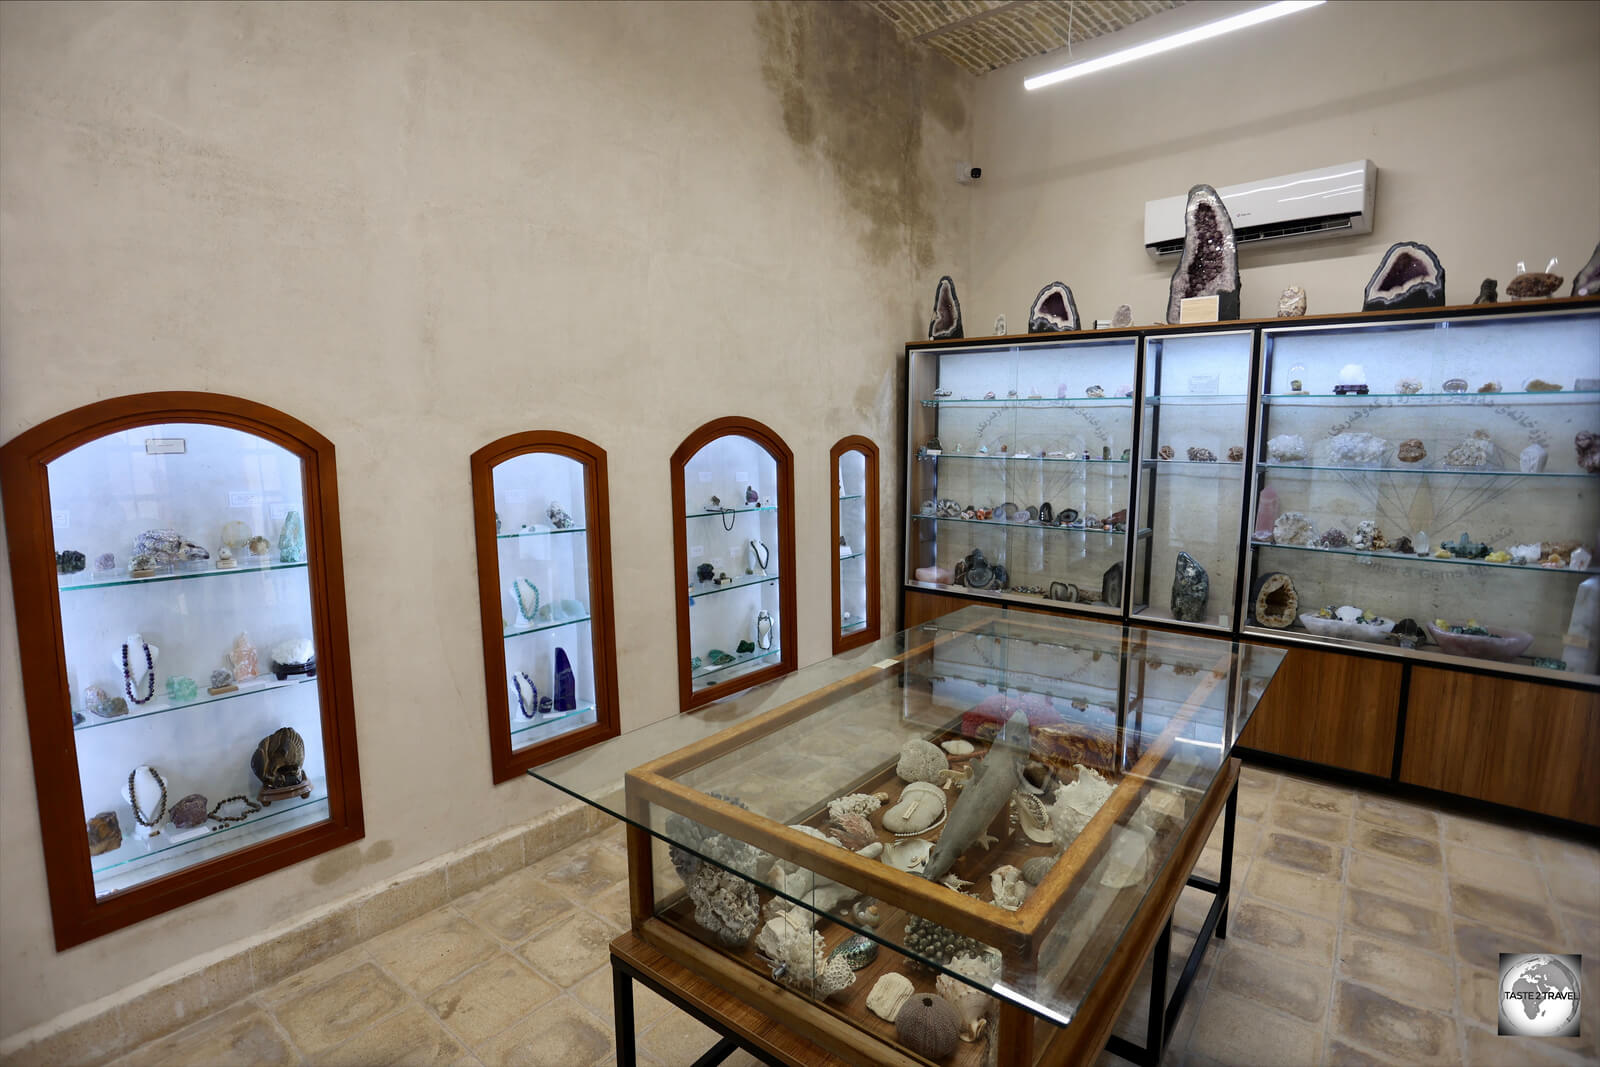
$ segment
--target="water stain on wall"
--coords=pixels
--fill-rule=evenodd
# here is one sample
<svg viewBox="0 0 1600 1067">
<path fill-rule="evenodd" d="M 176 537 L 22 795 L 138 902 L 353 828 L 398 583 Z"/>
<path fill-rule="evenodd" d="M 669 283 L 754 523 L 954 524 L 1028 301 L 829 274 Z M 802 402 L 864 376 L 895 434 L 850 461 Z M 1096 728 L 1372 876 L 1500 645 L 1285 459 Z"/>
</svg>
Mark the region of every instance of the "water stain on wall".
<svg viewBox="0 0 1600 1067">
<path fill-rule="evenodd" d="M 934 178 L 922 164 L 924 118 L 930 116 L 951 134 L 965 130 L 968 111 L 961 91 L 960 72 L 939 56 L 918 54 L 895 36 L 894 29 L 868 11 L 844 4 L 818 4 L 783 0 L 758 5 L 756 15 L 764 79 L 780 101 L 785 129 L 798 146 L 818 151 L 826 160 L 850 207 L 866 220 L 862 246 L 873 261 L 884 265 L 904 255 L 920 270 L 931 268 L 939 222 L 934 207 Z"/>
</svg>

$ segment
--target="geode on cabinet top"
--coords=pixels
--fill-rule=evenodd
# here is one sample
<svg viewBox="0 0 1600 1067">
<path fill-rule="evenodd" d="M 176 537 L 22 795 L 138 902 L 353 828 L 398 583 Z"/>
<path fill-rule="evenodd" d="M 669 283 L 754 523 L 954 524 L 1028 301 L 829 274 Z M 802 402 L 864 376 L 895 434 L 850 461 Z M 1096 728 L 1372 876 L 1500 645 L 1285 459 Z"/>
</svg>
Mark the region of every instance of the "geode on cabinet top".
<svg viewBox="0 0 1600 1067">
<path fill-rule="evenodd" d="M 1576 273 L 1570 293 L 1572 297 L 1600 294 L 1600 243 L 1597 244 L 1592 255 L 1582 268 Z"/>
<path fill-rule="evenodd" d="M 1179 323 L 1182 299 L 1214 295 L 1218 296 L 1218 320 L 1238 319 L 1240 314 L 1240 285 L 1233 225 L 1221 198 L 1212 186 L 1200 184 L 1190 188 L 1185 210 L 1185 237 L 1184 250 L 1170 281 L 1167 322 Z"/>
<path fill-rule="evenodd" d="M 1079 316 L 1070 287 L 1059 281 L 1053 281 L 1040 290 L 1030 307 L 1028 333 L 1037 333 L 1075 331 L 1079 328 Z"/>
<path fill-rule="evenodd" d="M 941 277 L 937 286 L 932 319 L 929 328 L 929 340 L 959 339 L 964 337 L 960 307 L 952 277 L 947 275 Z"/>
<path fill-rule="evenodd" d="M 1397 242 L 1386 251 L 1365 289 L 1363 311 L 1445 306 L 1445 272 L 1436 255 L 1428 246 L 1414 242 Z"/>
</svg>

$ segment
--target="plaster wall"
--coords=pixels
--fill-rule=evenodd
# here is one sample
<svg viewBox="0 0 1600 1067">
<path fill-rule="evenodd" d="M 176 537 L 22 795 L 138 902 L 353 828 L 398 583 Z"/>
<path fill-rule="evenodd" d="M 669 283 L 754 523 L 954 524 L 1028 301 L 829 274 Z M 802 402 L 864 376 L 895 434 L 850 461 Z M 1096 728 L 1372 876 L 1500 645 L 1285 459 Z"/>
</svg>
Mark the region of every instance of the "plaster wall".
<svg viewBox="0 0 1600 1067">
<path fill-rule="evenodd" d="M 1361 3 L 1335 2 L 1275 22 L 1029 94 L 1022 79 L 1065 64 L 1062 52 L 979 78 L 974 118 L 975 158 L 985 175 L 973 198 L 971 278 L 961 289 L 969 336 L 985 333 L 998 312 L 1023 331 L 1030 303 L 1042 285 L 1057 278 L 1071 286 L 1085 327 L 1129 302 L 1136 323 L 1163 322 L 1175 257 L 1153 261 L 1142 248 L 1145 201 L 1184 194 L 1196 182 L 1218 187 L 1366 157 L 1379 167 L 1374 232 L 1365 236 L 1241 250 L 1242 316 L 1273 316 L 1280 291 L 1293 283 L 1307 288 L 1311 314 L 1356 311 L 1381 252 L 1397 240 L 1429 243 L 1446 267 L 1448 303 L 1469 303 L 1486 275 L 1499 279 L 1502 296 L 1519 260 L 1540 271 L 1554 255 L 1569 281 L 1600 240 L 1600 127 L 1593 114 L 1600 87 L 1600 3 Z M 1256 5 L 1199 3 L 1156 16 L 1074 51 L 1082 60 Z"/>
<path fill-rule="evenodd" d="M 0 5 L 0 439 L 94 399 L 150 389 L 200 389 L 237 394 L 281 408 L 327 433 L 338 449 L 355 693 L 367 824 L 365 841 L 61 954 L 52 946 L 8 569 L 0 569 L 0 1040 L 536 815 L 557 797 L 529 780 L 490 786 L 467 454 L 514 430 L 551 427 L 583 435 L 609 449 L 620 693 L 625 730 L 675 712 L 672 549 L 667 456 L 696 425 L 728 413 L 748 414 L 776 429 L 796 453 L 798 588 L 828 589 L 829 448 L 840 435 L 864 433 L 882 446 L 883 603 L 894 623 L 900 456 L 898 341 L 923 333 L 936 276 L 965 273 L 967 191 L 946 178 L 969 152 L 970 78 L 897 42 L 888 26 L 849 4 L 22 4 Z M 801 597 L 799 662 L 827 657 L 831 621 L 825 594 Z"/>
</svg>

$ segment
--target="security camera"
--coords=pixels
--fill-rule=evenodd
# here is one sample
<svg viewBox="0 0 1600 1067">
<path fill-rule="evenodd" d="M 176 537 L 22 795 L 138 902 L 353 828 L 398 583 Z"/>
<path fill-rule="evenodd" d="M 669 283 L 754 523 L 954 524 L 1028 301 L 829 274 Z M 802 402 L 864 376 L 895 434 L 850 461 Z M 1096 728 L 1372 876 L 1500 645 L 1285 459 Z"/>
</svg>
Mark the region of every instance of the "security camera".
<svg viewBox="0 0 1600 1067">
<path fill-rule="evenodd" d="M 968 163 L 960 163 L 957 168 L 956 179 L 961 184 L 974 184 L 982 178 L 982 168 Z"/>
</svg>

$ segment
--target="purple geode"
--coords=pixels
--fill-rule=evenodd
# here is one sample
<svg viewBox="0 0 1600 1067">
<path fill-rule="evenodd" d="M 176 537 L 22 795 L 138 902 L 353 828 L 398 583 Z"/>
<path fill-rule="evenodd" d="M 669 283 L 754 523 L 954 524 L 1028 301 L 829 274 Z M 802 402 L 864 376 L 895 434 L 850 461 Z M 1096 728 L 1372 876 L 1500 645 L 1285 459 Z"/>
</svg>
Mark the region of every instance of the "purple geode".
<svg viewBox="0 0 1600 1067">
<path fill-rule="evenodd" d="M 1414 242 L 1397 242 L 1386 251 L 1365 289 L 1363 311 L 1445 306 L 1445 272 L 1436 255 L 1428 246 Z"/>
<path fill-rule="evenodd" d="M 1578 272 L 1574 279 L 1570 295 L 1575 297 L 1600 294 L 1600 244 L 1597 244 L 1589 260 Z"/>
<path fill-rule="evenodd" d="M 1214 295 L 1219 297 L 1217 317 L 1221 320 L 1239 319 L 1241 281 L 1237 269 L 1237 255 L 1232 221 L 1222 200 L 1212 186 L 1201 184 L 1190 189 L 1185 210 L 1185 241 L 1182 256 L 1171 277 L 1167 321 L 1174 324 L 1180 322 L 1181 300 Z"/>
<path fill-rule="evenodd" d="M 1058 280 L 1044 286 L 1037 295 L 1030 309 L 1028 333 L 1062 332 L 1078 330 L 1081 325 L 1071 288 Z"/>
<path fill-rule="evenodd" d="M 206 797 L 200 794 L 190 794 L 181 799 L 171 810 L 170 821 L 178 829 L 187 829 L 204 825 L 207 819 L 208 802 Z"/>
<path fill-rule="evenodd" d="M 960 307 L 953 281 L 950 276 L 942 276 L 938 282 L 934 306 L 934 316 L 929 325 L 929 340 L 956 339 L 964 337 Z"/>
</svg>

